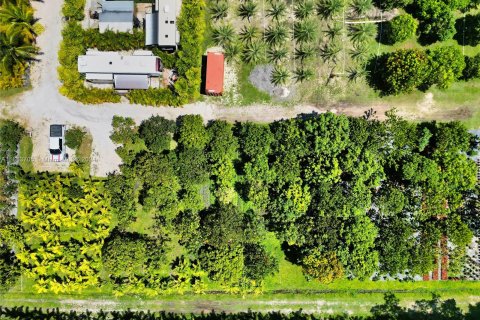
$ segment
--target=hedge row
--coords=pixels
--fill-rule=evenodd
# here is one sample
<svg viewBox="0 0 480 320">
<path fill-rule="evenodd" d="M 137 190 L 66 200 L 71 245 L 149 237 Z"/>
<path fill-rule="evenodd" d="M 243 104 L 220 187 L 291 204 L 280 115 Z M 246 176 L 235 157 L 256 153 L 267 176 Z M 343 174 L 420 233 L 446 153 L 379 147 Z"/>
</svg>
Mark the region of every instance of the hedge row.
<svg viewBox="0 0 480 320">
<path fill-rule="evenodd" d="M 79 23 L 84 17 L 84 10 L 85 0 L 66 0 L 62 11 L 67 21 L 68 21 L 62 33 L 63 39 L 60 47 L 59 56 L 60 67 L 58 69 L 59 77 L 63 85 L 60 89 L 61 94 L 69 98 L 83 103 L 94 104 L 109 102 L 120 102 L 120 96 L 112 89 L 87 88 L 84 84 L 84 78 L 78 71 L 77 60 L 78 56 L 84 54 L 88 48 L 96 48 L 101 51 L 112 51 L 144 49 L 144 35 L 143 31 L 136 30 L 132 33 L 119 33 L 111 31 L 101 33 L 96 29 L 90 29 L 84 30 Z M 182 3 L 182 8 L 178 23 L 179 30 L 181 34 L 180 48 L 174 55 L 161 52 L 157 49 L 153 51 L 160 56 L 168 68 L 174 67 L 178 70 L 179 78 L 173 87 L 157 89 L 151 88 L 147 90 L 131 90 L 126 97 L 133 103 L 158 106 L 165 105 L 179 106 L 197 99 L 200 93 L 203 33 L 205 28 L 204 13 L 205 4 L 204 0 L 187 0 Z"/>
<path fill-rule="evenodd" d="M 202 57 L 203 51 L 202 45 L 205 26 L 205 0 L 184 0 L 178 22 L 178 28 L 181 35 L 180 42 L 180 48 L 175 55 L 176 59 L 174 63 L 179 75 L 179 77 L 174 86 L 173 91 L 166 89 L 132 90 L 127 96 L 131 102 L 146 105 L 182 105 L 195 100 L 199 97 L 200 93 Z M 172 62 L 167 60 L 170 64 Z"/>
</svg>

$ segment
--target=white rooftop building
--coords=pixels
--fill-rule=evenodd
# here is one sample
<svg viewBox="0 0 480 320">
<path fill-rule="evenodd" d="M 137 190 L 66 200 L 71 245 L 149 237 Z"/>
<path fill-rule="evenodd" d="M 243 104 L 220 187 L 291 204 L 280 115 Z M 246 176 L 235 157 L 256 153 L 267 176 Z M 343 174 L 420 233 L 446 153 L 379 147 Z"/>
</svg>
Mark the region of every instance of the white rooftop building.
<svg viewBox="0 0 480 320">
<path fill-rule="evenodd" d="M 93 50 L 88 50 L 85 55 L 78 56 L 78 71 L 84 75 L 87 81 L 95 83 L 100 83 L 113 84 L 115 89 L 121 90 L 132 89 L 147 89 L 150 85 L 150 78 L 160 76 L 163 68 L 160 58 L 154 56 L 151 51 L 141 50 L 136 51 L 131 55 L 123 55 L 118 52 L 105 52 Z"/>
<path fill-rule="evenodd" d="M 176 49 L 180 40 L 180 34 L 177 25 L 177 17 L 179 16 L 181 8 L 181 0 L 155 0 L 155 12 L 146 14 L 145 21 L 145 43 L 147 46 L 152 45 L 156 45 L 163 48 L 170 49 Z"/>
<path fill-rule="evenodd" d="M 133 30 L 134 5 L 134 1 L 100 1 L 99 4 L 99 31 L 102 33 L 109 30 L 120 32 L 128 32 Z"/>
</svg>

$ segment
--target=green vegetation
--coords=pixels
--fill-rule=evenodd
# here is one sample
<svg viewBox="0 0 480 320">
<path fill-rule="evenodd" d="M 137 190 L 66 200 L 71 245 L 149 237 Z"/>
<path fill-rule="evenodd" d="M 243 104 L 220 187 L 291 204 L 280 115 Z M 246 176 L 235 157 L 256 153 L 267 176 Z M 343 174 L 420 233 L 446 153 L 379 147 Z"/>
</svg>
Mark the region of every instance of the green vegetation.
<svg viewBox="0 0 480 320">
<path fill-rule="evenodd" d="M 418 22 L 409 14 L 404 14 L 395 17 L 387 23 L 385 34 L 386 34 L 385 41 L 388 44 L 393 44 L 398 42 L 402 42 L 410 38 L 415 35 L 418 27 Z"/>
<path fill-rule="evenodd" d="M 74 127 L 67 130 L 65 136 L 65 142 L 66 146 L 72 149 L 78 149 L 86 135 L 86 132 L 81 129 L 82 128 L 76 127 Z"/>
<path fill-rule="evenodd" d="M 469 320 L 476 319 L 480 313 L 478 304 L 469 304 L 468 310 L 462 310 L 454 299 L 443 300 L 437 295 L 433 295 L 428 299 L 416 300 L 405 308 L 406 301 L 398 299 L 395 295 L 389 293 L 384 295 L 383 301 L 376 301 L 367 313 L 350 310 L 359 301 L 352 298 L 348 307 L 344 305 L 343 311 L 336 312 L 315 310 L 315 314 L 311 314 L 311 309 L 285 312 L 268 310 L 262 311 L 244 311 L 220 312 L 216 310 L 206 313 L 189 313 L 185 311 L 172 312 L 138 311 L 112 311 L 108 312 L 100 310 L 95 313 L 88 311 L 82 312 L 72 310 L 68 312 L 57 309 L 44 309 L 36 307 L 31 309 L 22 306 L 10 308 L 0 307 L 0 316 L 4 319 L 36 319 L 40 318 L 71 319 L 90 319 L 94 320 L 107 319 L 132 319 L 173 320 L 184 319 L 188 320 L 205 319 L 218 319 L 227 320 L 260 318 L 267 320 L 286 320 L 294 318 L 301 320 L 376 320 L 387 319 L 393 320 L 432 319 Z"/>
<path fill-rule="evenodd" d="M 9 0 L 0 2 L 0 89 L 3 90 L 23 87 L 26 68 L 27 68 L 29 63 L 35 59 L 38 49 L 35 45 L 35 41 L 39 25 L 36 18 L 34 18 L 34 11 L 29 1 L 21 0 L 17 1 L 13 0 Z"/>
<path fill-rule="evenodd" d="M 473 152 L 477 142 L 460 123 L 408 123 L 391 114 L 386 123 L 326 114 L 300 119 L 280 121 L 267 126 L 249 123 L 232 125 L 222 121 L 214 121 L 205 126 L 200 116 L 182 116 L 175 124 L 157 116 L 142 122 L 139 127 L 129 118 L 114 118 L 112 140 L 121 145 L 118 150 L 125 163 L 120 174 L 112 174 L 106 182 L 120 230 L 128 230 L 140 211 L 155 218 L 148 232 L 149 237 L 165 239 L 162 249 L 173 254 L 169 260 L 181 259 L 187 253 L 199 272 L 194 288 L 221 288 L 230 292 L 254 292 L 286 286 L 278 280 L 286 276 L 293 281 L 291 288 L 319 288 L 319 283 L 303 284 L 302 268 L 307 277 L 325 283 L 336 282 L 343 278 L 365 280 L 378 271 L 377 278 L 391 279 L 402 273 L 409 278 L 432 270 L 440 249 L 437 245 L 442 237 L 447 237 L 453 245 L 447 249 L 451 267 L 449 275 L 462 277 L 461 270 L 453 266 L 461 262 L 475 227 L 471 225 L 464 204 L 475 185 L 475 164 L 463 154 Z M 136 292 L 137 288 L 119 287 L 120 292 Z M 141 288 L 156 289 L 144 280 Z M 205 187 L 209 188 L 208 201 L 204 201 Z M 169 270 L 174 270 L 175 263 L 169 263 Z M 198 290 L 191 288 L 182 286 L 182 290 Z"/>
<path fill-rule="evenodd" d="M 19 143 L 19 164 L 23 171 L 28 172 L 32 172 L 34 169 L 32 159 L 33 144 L 32 139 L 29 135 L 24 135 L 21 139 Z"/>
</svg>

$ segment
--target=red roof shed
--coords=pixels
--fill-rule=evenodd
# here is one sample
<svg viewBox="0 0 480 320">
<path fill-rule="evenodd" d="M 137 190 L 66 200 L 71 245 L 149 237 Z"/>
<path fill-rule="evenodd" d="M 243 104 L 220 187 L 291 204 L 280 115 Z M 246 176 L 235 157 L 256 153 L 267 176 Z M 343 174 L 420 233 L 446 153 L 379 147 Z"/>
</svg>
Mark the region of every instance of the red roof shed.
<svg viewBox="0 0 480 320">
<path fill-rule="evenodd" d="M 208 52 L 207 55 L 206 72 L 206 76 L 205 93 L 208 95 L 222 95 L 223 91 L 224 81 L 224 57 L 223 53 L 215 52 Z"/>
</svg>

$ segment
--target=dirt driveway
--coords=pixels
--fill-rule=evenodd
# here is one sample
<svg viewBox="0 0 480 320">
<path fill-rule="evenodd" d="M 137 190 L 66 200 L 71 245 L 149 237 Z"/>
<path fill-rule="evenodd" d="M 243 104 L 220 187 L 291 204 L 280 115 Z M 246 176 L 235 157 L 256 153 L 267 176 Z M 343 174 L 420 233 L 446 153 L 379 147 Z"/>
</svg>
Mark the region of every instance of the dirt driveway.
<svg viewBox="0 0 480 320">
<path fill-rule="evenodd" d="M 299 106 L 292 108 L 286 108 L 263 105 L 233 108 L 221 107 L 204 103 L 196 103 L 180 108 L 163 107 L 157 108 L 132 105 L 127 103 L 96 105 L 84 105 L 70 100 L 59 94 L 58 89 L 60 85 L 57 75 L 59 45 L 61 40 L 61 31 L 62 27 L 61 10 L 63 0 L 51 0 L 43 2 L 36 1 L 32 3 L 36 10 L 36 16 L 40 19 L 40 23 L 45 26 L 45 32 L 37 38 L 38 45 L 41 49 L 40 61 L 32 68 L 32 81 L 33 89 L 4 102 L 0 106 L 2 116 L 16 119 L 26 125 L 33 134 L 34 143 L 33 156 L 35 168 L 39 170 L 67 171 L 67 165 L 45 161 L 49 158 L 48 149 L 48 126 L 53 123 L 83 126 L 93 135 L 93 149 L 92 174 L 98 176 L 104 176 L 109 172 L 116 170 L 120 163 L 120 159 L 115 152 L 116 147 L 109 138 L 112 116 L 117 115 L 131 117 L 138 121 L 145 119 L 153 115 L 160 115 L 170 119 L 176 119 L 179 115 L 190 114 L 200 114 L 206 121 L 214 119 L 222 119 L 230 121 L 247 121 L 270 122 L 278 119 L 294 117 L 299 114 L 316 112 L 320 113 L 326 111 L 313 106 Z M 352 107 L 337 111 L 348 114 L 357 115 L 363 114 L 365 108 Z M 383 113 L 379 110 L 378 115 Z"/>
</svg>

